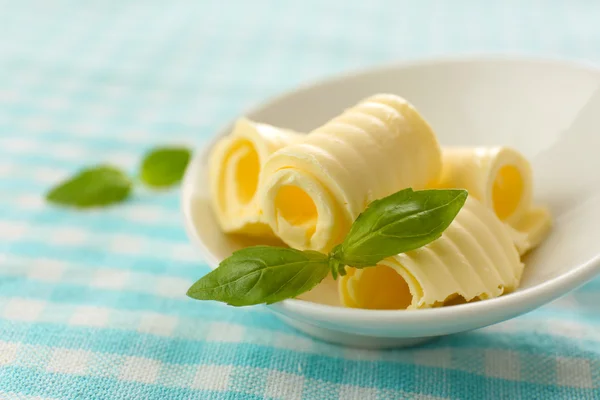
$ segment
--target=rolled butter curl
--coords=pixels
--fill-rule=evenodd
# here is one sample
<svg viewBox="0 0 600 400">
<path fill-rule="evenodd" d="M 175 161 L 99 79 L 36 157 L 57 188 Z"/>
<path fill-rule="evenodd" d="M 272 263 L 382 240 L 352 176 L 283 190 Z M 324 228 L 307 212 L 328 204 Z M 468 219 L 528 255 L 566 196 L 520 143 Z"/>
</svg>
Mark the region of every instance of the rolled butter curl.
<svg viewBox="0 0 600 400">
<path fill-rule="evenodd" d="M 485 205 L 494 211 L 498 217 L 524 235 L 520 238 L 516 236 L 521 255 L 540 244 L 550 230 L 552 219 L 548 210 L 544 207 L 532 204 L 533 188 L 533 176 L 530 164 L 526 158 L 517 150 L 507 147 L 447 147 L 442 150 L 443 165 L 441 179 L 435 186 L 445 188 L 463 188 L 469 190 L 469 195 L 478 199 Z"/>
<path fill-rule="evenodd" d="M 522 255 L 535 248 L 544 240 L 550 231 L 553 223 L 550 211 L 546 207 L 535 205 L 519 221 L 514 224 L 514 229 L 524 236 L 524 242 L 520 247 L 520 254 Z"/>
<path fill-rule="evenodd" d="M 241 118 L 235 123 L 231 134 L 218 141 L 212 149 L 209 158 L 209 181 L 212 206 L 220 226 L 224 232 L 254 235 L 272 235 L 271 229 L 264 221 L 257 196 L 259 184 L 260 171 L 267 158 L 275 151 L 298 140 L 302 135 L 292 131 L 274 127 L 270 125 L 255 122 L 246 118 Z"/>
<path fill-rule="evenodd" d="M 456 218 L 440 238 L 421 248 L 383 260 L 377 266 L 361 269 L 347 267 L 348 275 L 338 278 L 340 300 L 345 306 L 357 308 L 378 309 L 411 309 L 435 307 L 459 300 L 470 301 L 497 297 L 518 287 L 524 267 L 506 225 L 499 220 L 494 213 L 474 198 L 469 197 Z"/>
<path fill-rule="evenodd" d="M 371 201 L 381 198 L 408 187 L 419 189 L 438 179 L 441 169 L 441 151 L 434 133 L 428 124 L 406 100 L 395 95 L 381 94 L 367 98 L 313 131 L 300 142 L 281 149 L 271 155 L 265 164 L 261 174 L 261 201 L 265 219 L 276 235 L 293 248 L 327 251 L 342 240 L 352 223 Z"/>
<path fill-rule="evenodd" d="M 474 197 L 495 212 L 499 219 L 510 224 L 516 223 L 527 213 L 531 206 L 533 186 L 533 179 L 531 167 L 526 158 L 520 152 L 508 147 L 445 147 L 442 151 L 443 164 L 441 177 L 437 186 L 444 188 L 463 188 L 468 190 L 470 196 Z"/>
</svg>

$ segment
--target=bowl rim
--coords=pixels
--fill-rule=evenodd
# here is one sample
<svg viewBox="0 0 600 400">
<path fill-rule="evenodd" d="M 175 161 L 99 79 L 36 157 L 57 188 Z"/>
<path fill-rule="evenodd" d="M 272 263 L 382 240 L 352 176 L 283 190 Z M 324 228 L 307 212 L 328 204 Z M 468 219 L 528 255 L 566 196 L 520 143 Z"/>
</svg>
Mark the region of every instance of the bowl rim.
<svg viewBox="0 0 600 400">
<path fill-rule="evenodd" d="M 437 308 L 410 310 L 377 310 L 350 308 L 320 304 L 298 299 L 289 299 L 266 306 L 276 312 L 287 315 L 294 314 L 325 320 L 334 317 L 338 323 L 375 322 L 384 324 L 411 323 L 422 323 L 429 322 L 433 319 L 442 323 L 484 312 L 493 313 L 505 313 L 509 310 L 523 309 L 527 312 L 557 298 L 582 285 L 600 273 L 600 253 L 592 259 L 561 275 L 529 288 L 484 301 Z M 328 76 L 296 86 L 249 108 L 242 115 L 251 116 L 279 102 L 303 92 L 317 89 L 321 86 L 342 82 L 346 80 L 403 69 L 424 67 L 441 64 L 506 63 L 522 63 L 575 69 L 597 75 L 600 84 L 600 67 L 586 60 L 576 60 L 553 57 L 545 57 L 515 54 L 483 54 L 475 55 L 441 56 L 391 62 Z M 191 216 L 190 201 L 194 196 L 193 182 L 201 171 L 201 167 L 214 143 L 229 132 L 235 120 L 233 119 L 196 152 L 186 171 L 182 181 L 181 200 L 181 210 L 187 235 L 212 270 L 220 263 L 196 234 Z"/>
</svg>

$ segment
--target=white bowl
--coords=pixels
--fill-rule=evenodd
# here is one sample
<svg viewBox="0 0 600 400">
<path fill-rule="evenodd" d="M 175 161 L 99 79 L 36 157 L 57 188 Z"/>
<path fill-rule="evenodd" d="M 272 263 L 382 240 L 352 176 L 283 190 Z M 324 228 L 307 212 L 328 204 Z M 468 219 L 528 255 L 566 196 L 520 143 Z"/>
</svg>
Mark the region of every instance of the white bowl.
<svg viewBox="0 0 600 400">
<path fill-rule="evenodd" d="M 478 59 L 438 60 L 388 66 L 328 80 L 287 93 L 247 113 L 251 119 L 306 132 L 316 127 L 366 96 L 379 92 L 397 93 L 413 103 L 434 128 L 442 145 L 507 145 L 516 147 L 533 161 L 536 198 L 549 206 L 556 219 L 553 231 L 543 245 L 528 257 L 521 287 L 515 292 L 495 299 L 441 308 L 409 311 L 365 310 L 340 307 L 333 281 L 327 281 L 299 299 L 286 300 L 268 307 L 285 321 L 300 330 L 323 340 L 361 347 L 388 347 L 412 345 L 431 337 L 470 330 L 497 323 L 530 311 L 555 299 L 589 280 L 600 272 L 600 94 L 594 94 L 600 83 L 600 70 L 564 62 L 523 59 L 487 58 Z M 206 171 L 208 148 L 196 154 L 187 171 L 183 185 L 182 204 L 187 232 L 212 269 L 235 249 L 254 243 L 247 239 L 227 236 L 220 231 L 210 209 L 207 192 Z M 230 125 L 218 133 L 217 137 L 230 133 Z"/>
</svg>

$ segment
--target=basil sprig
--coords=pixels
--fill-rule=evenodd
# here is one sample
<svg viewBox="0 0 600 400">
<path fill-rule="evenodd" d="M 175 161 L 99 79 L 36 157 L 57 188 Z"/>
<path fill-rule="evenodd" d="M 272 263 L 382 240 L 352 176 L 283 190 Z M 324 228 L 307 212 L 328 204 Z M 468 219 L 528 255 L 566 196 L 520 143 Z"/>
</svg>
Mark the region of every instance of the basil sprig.
<svg viewBox="0 0 600 400">
<path fill-rule="evenodd" d="M 68 207 L 83 208 L 104 207 L 126 201 L 130 196 L 134 187 L 134 181 L 122 170 L 117 167 L 108 165 L 100 165 L 81 170 L 74 176 L 62 182 L 50 189 L 46 195 L 46 200 L 51 203 Z M 154 188 L 165 188 L 176 184 L 182 179 L 191 156 L 191 151 L 183 147 L 159 147 L 148 152 L 143 159 L 140 168 L 140 180 L 147 186 Z"/>
<path fill-rule="evenodd" d="M 414 191 L 410 189 L 406 189 L 371 203 L 367 209 L 357 218 L 343 242 L 332 250 L 332 258 L 339 261 L 341 265 L 350 265 L 357 268 L 369 267 L 374 265 L 385 258 L 419 248 L 440 237 L 443 232 L 451 223 L 466 201 L 467 195 L 466 190 L 432 190 Z M 338 271 L 343 274 L 343 270 Z"/>
<path fill-rule="evenodd" d="M 385 258 L 419 248 L 439 238 L 452 222 L 464 204 L 468 195 L 467 191 L 458 189 L 444 190 L 439 189 L 415 191 L 409 188 L 372 202 L 354 222 L 343 242 L 326 255 L 318 252 L 268 246 L 255 246 L 241 249 L 222 261 L 216 269 L 201 278 L 188 289 L 187 296 L 200 300 L 215 300 L 235 306 L 246 306 L 264 303 L 269 304 L 297 296 L 312 289 L 330 273 L 337 279 L 338 274 L 345 275 L 345 266 L 361 268 L 372 267 Z"/>
<path fill-rule="evenodd" d="M 302 251 L 289 248 L 282 248 L 270 246 L 253 246 L 234 252 L 231 256 L 220 263 L 219 267 L 211 272 L 195 283 L 188 293 L 191 297 L 202 300 L 217 300 L 236 306 L 243 306 L 264 303 L 272 303 L 296 296 L 313 288 L 325 278 L 329 272 L 328 256 L 315 251 Z"/>
</svg>

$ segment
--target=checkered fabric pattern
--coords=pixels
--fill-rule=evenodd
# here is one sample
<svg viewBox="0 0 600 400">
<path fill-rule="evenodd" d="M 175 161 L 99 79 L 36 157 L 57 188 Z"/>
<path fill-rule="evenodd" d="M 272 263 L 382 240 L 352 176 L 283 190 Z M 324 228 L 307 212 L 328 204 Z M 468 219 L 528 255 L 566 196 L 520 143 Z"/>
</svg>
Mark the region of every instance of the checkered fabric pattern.
<svg viewBox="0 0 600 400">
<path fill-rule="evenodd" d="M 600 62 L 600 3 L 595 1 L 420 1 L 220 0 L 128 1 L 0 0 L 0 399 L 300 399 L 600 399 L 600 280 L 596 279 L 572 294 L 523 317 L 472 332 L 441 338 L 417 349 L 372 351 L 345 348 L 316 341 L 293 330 L 262 307 L 237 309 L 214 303 L 193 301 L 184 296 L 188 286 L 209 270 L 188 243 L 180 218 L 178 192 L 154 193 L 140 189 L 127 204 L 98 211 L 80 212 L 58 209 L 43 203 L 46 189 L 83 166 L 101 162 L 113 162 L 134 172 L 141 155 L 154 144 L 185 143 L 200 147 L 221 127 L 249 107 L 279 92 L 314 79 L 385 62 L 443 55 L 510 52 Z"/>
</svg>

